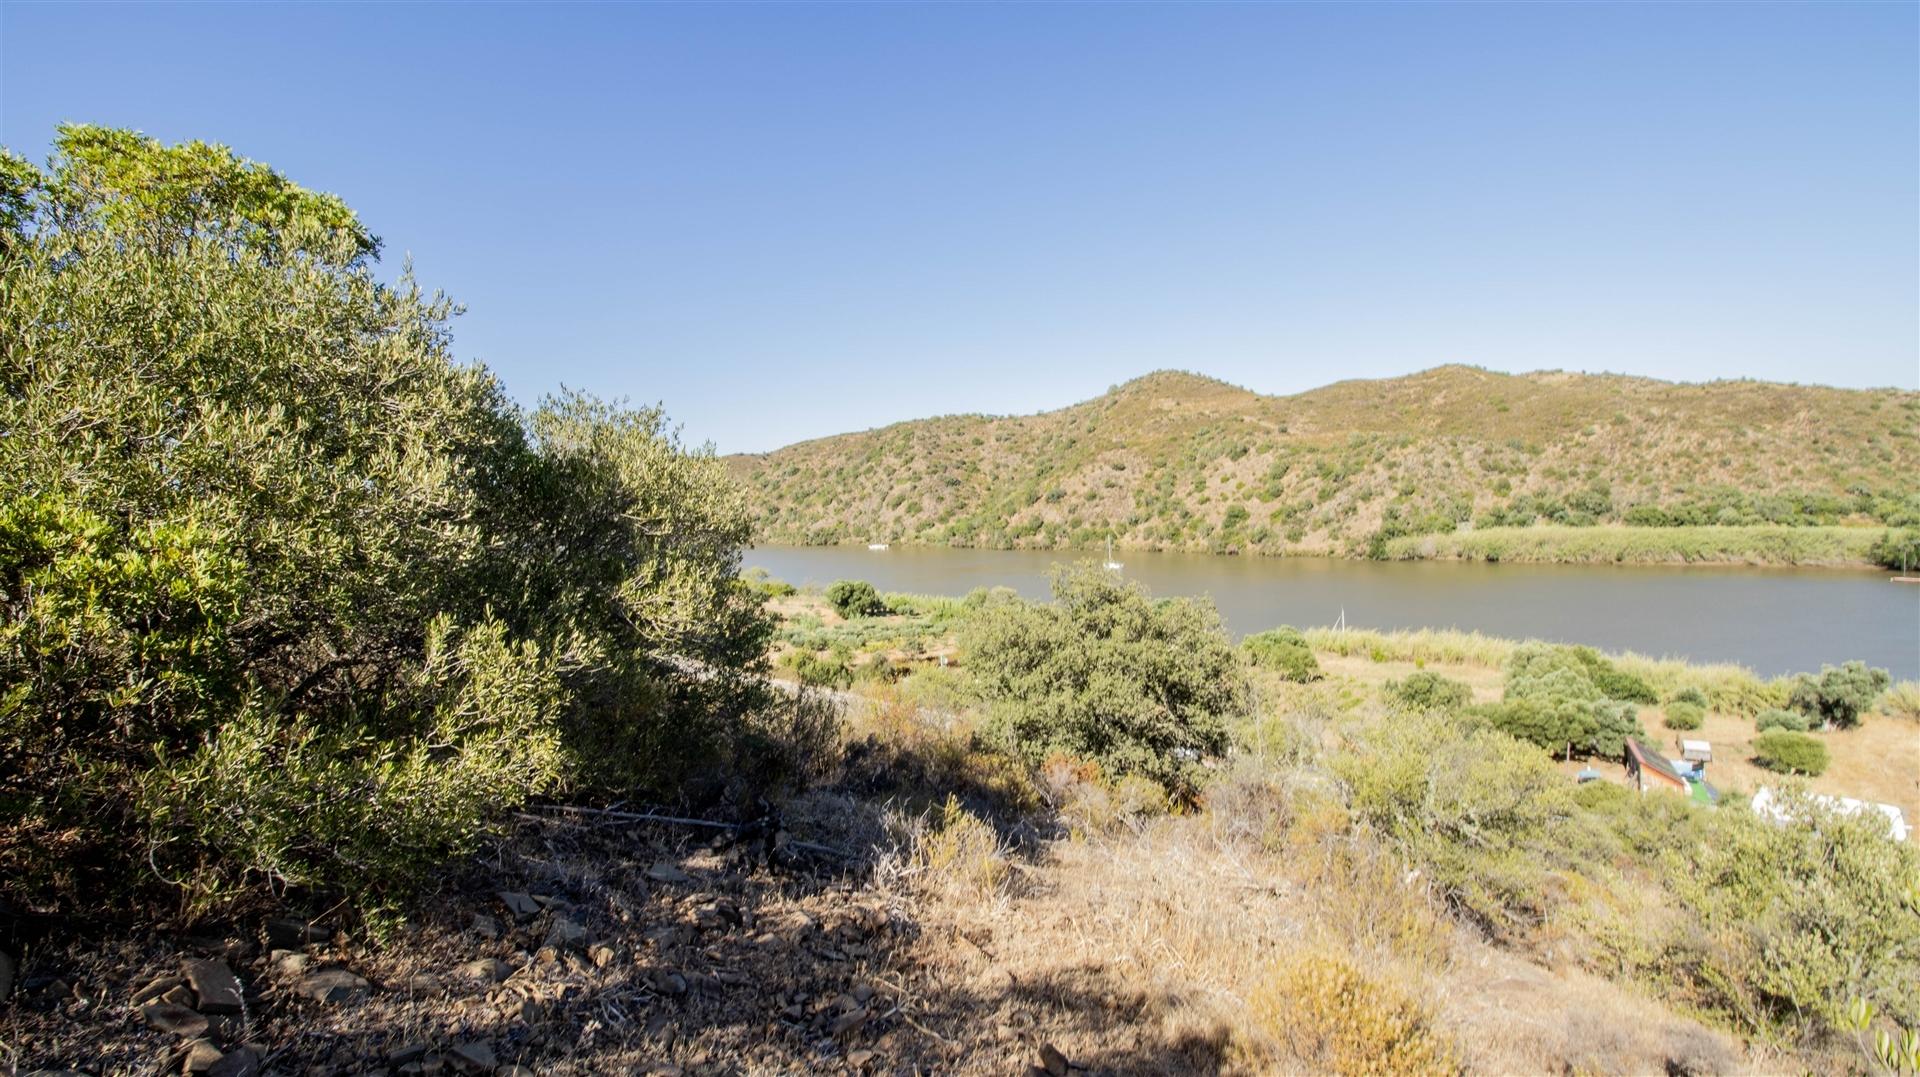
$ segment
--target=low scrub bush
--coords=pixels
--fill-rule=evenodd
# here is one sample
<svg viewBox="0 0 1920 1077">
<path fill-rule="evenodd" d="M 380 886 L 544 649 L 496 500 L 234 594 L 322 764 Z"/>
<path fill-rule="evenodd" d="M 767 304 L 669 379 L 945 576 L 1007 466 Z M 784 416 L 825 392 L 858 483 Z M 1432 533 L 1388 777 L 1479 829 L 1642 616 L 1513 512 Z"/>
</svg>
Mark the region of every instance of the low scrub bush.
<svg viewBox="0 0 1920 1077">
<path fill-rule="evenodd" d="M 1403 680 L 1389 680 L 1384 688 L 1389 698 L 1406 709 L 1418 711 L 1438 710 L 1442 711 L 1455 710 L 1471 702 L 1472 692 L 1469 686 L 1428 671 L 1417 671 Z"/>
<path fill-rule="evenodd" d="M 1674 692 L 1668 698 L 1668 703 L 1687 703 L 1705 710 L 1709 707 L 1709 700 L 1705 692 L 1697 687 L 1689 685 Z"/>
<path fill-rule="evenodd" d="M 825 592 L 825 597 L 834 610 L 846 619 L 883 615 L 889 611 L 872 584 L 859 580 L 840 580 L 830 585 Z"/>
<path fill-rule="evenodd" d="M 1759 734 L 1753 741 L 1754 760 L 1757 764 L 1770 770 L 1816 776 L 1824 772 L 1829 763 L 1829 754 L 1826 745 L 1818 738 L 1809 734 L 1779 729 Z"/>
<path fill-rule="evenodd" d="M 1801 733 L 1807 732 L 1809 728 L 1809 720 L 1807 716 L 1796 711 L 1777 709 L 1770 709 L 1761 713 L 1756 719 L 1755 726 L 1757 732 L 1763 733 L 1773 730 L 1783 730 Z"/>
<path fill-rule="evenodd" d="M 1300 631 L 1289 626 L 1282 627 L 1249 636 L 1243 641 L 1242 646 L 1249 658 L 1257 667 L 1277 672 L 1287 680 L 1297 683 L 1306 683 L 1319 679 L 1322 675 L 1320 667 L 1306 639 Z"/>
<path fill-rule="evenodd" d="M 1890 676 L 1886 670 L 1868 667 L 1861 661 L 1849 661 L 1838 667 L 1825 666 L 1818 676 L 1803 673 L 1792 681 L 1788 705 L 1825 725 L 1845 729 L 1857 725 L 1864 713 L 1870 711 L 1881 694 L 1890 686 Z"/>
<path fill-rule="evenodd" d="M 852 687 L 854 672 L 845 653 L 830 651 L 823 655 L 807 650 L 788 651 L 780 657 L 780 665 L 792 672 L 799 683 L 809 687 L 839 689 L 843 690 Z"/>
<path fill-rule="evenodd" d="M 1674 701 L 1665 706 L 1664 723 L 1667 728 L 1679 731 L 1691 731 L 1700 729 L 1704 722 L 1705 712 L 1699 704 L 1681 701 Z"/>
<path fill-rule="evenodd" d="M 1889 717 L 1901 719 L 1912 722 L 1920 722 L 1920 682 L 1912 681 L 1903 681 L 1892 686 L 1881 698 L 1878 705 L 1879 712 Z"/>
<path fill-rule="evenodd" d="M 1252 992 L 1247 1003 L 1254 1026 L 1269 1037 L 1290 1061 L 1321 1073 L 1425 1076 L 1459 1071 L 1455 1051 L 1427 1009 L 1416 998 L 1385 979 L 1368 974 L 1348 958 L 1327 951 L 1311 951 L 1282 961 Z"/>
<path fill-rule="evenodd" d="M 1544 875 L 1557 830 L 1573 811 L 1570 785 L 1542 752 L 1498 730 L 1462 724 L 1444 715 L 1430 714 L 1378 722 L 1330 762 L 1347 787 L 1352 814 L 1398 843 L 1413 859 L 1425 865 L 1449 903 L 1498 933 L 1538 919 L 1546 899 Z"/>
<path fill-rule="evenodd" d="M 1052 605 L 1005 599 L 984 607 L 964 621 L 962 640 L 972 680 L 990 715 L 983 732 L 992 742 L 1034 764 L 1055 753 L 1094 762 L 1108 775 L 1146 775 L 1183 798 L 1193 794 L 1202 760 L 1223 754 L 1228 745 L 1228 722 L 1249 712 L 1250 694 L 1243 667 L 1210 603 L 1186 599 L 1152 601 L 1140 587 L 1094 565 L 1079 565 L 1055 570 Z"/>
</svg>

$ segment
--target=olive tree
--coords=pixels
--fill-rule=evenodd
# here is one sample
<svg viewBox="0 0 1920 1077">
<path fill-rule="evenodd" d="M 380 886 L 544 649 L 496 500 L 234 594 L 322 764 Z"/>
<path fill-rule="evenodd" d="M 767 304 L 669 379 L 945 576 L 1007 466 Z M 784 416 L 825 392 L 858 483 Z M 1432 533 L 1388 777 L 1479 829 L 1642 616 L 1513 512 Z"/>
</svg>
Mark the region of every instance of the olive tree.
<svg viewBox="0 0 1920 1077">
<path fill-rule="evenodd" d="M 471 842 L 499 809 L 547 791 L 593 784 L 665 788 L 694 764 L 722 756 L 765 705 L 753 671 L 767 627 L 734 572 L 749 531 L 747 505 L 710 452 L 684 449 L 656 410 L 627 410 L 569 393 L 523 414 L 486 370 L 451 359 L 448 300 L 372 272 L 380 245 L 347 206 L 215 145 L 165 146 L 127 131 L 62 127 L 46 168 L 0 151 L 0 680 L 0 885 L 24 904 L 98 907 L 130 891 L 178 889 L 184 913 L 271 888 L 388 886 Z"/>
<path fill-rule="evenodd" d="M 1090 563 L 1055 570 L 1051 605 L 1006 598 L 983 602 L 964 622 L 962 640 L 968 664 L 989 712 L 986 735 L 1011 753 L 1036 763 L 1055 753 L 1096 762 L 1110 775 L 1141 774 L 1182 795 L 1196 787 L 1196 764 L 1228 748 L 1228 719 L 1247 713 L 1251 696 L 1242 664 L 1210 602 L 1188 599 L 1153 601 L 1140 586 Z"/>
</svg>

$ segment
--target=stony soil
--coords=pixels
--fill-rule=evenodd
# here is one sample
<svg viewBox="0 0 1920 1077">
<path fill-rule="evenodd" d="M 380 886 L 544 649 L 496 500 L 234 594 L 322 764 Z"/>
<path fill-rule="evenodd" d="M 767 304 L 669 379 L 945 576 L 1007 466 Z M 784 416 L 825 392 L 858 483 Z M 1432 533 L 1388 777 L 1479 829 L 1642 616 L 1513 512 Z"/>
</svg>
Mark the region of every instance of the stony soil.
<svg viewBox="0 0 1920 1077">
<path fill-rule="evenodd" d="M 0 1006 L 1 1073 L 167 1074 L 664 1074 L 879 1073 L 1160 1072 L 1166 1059 L 1148 1043 L 1094 1060 L 1070 1059 L 1050 1044 L 1050 1026 L 1088 1021 L 1073 996 L 1004 980 L 986 996 L 942 977 L 940 953 L 963 943 L 922 929 L 909 899 L 874 882 L 872 873 L 828 861 L 768 868 L 740 848 L 716 848 L 701 833 L 649 825 L 605 825 L 562 818 L 520 820 L 512 834 L 444 883 L 379 944 L 318 922 L 283 921 L 200 936 L 75 940 L 26 953 L 15 997 Z M 872 818 L 843 804 L 813 805 L 818 815 L 845 820 Z"/>
</svg>

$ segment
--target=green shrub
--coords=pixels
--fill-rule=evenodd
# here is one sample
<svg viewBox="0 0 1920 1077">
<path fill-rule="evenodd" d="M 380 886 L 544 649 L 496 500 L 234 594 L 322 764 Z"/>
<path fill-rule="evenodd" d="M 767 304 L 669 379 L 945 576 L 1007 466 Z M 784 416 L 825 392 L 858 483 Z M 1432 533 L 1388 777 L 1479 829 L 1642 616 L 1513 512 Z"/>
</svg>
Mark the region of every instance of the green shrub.
<svg viewBox="0 0 1920 1077">
<path fill-rule="evenodd" d="M 846 689 L 852 685 L 854 673 L 844 654 L 832 652 L 822 656 L 808 650 L 794 650 L 781 656 L 780 664 L 791 670 L 801 684 L 810 687 L 837 689 Z"/>
<path fill-rule="evenodd" d="M 159 896 L 186 917 L 296 884 L 365 893 L 403 886 L 471 842 L 500 810 L 563 785 L 673 790 L 690 770 L 724 761 L 767 694 L 753 673 L 769 628 L 735 572 L 752 524 L 745 497 L 712 454 L 684 452 L 657 411 L 620 409 L 569 393 L 523 413 L 485 370 L 453 362 L 447 328 L 452 304 L 373 274 L 377 244 L 340 200 L 311 193 L 217 146 L 163 146 L 126 132 L 62 127 L 48 171 L 0 154 L 0 273 L 0 819 L 0 900 L 85 914 Z"/>
<path fill-rule="evenodd" d="M 1438 710 L 1444 711 L 1457 709 L 1471 702 L 1472 692 L 1469 686 L 1428 671 L 1416 671 L 1403 680 L 1389 680 L 1385 689 L 1389 698 L 1409 710 L 1421 711 Z"/>
<path fill-rule="evenodd" d="M 1670 696 L 1668 702 L 1673 703 L 1687 703 L 1699 707 L 1704 711 L 1711 704 L 1705 692 L 1696 686 L 1688 686 L 1680 689 Z"/>
<path fill-rule="evenodd" d="M 1582 655 L 1583 649 L 1531 643 L 1515 648 L 1508 662 L 1508 681 L 1502 703 L 1475 710 L 1494 727 L 1555 753 L 1578 753 L 1613 758 L 1622 754 L 1627 739 L 1646 735 L 1631 703 L 1607 698 L 1591 678 L 1594 655 Z"/>
<path fill-rule="evenodd" d="M 866 581 L 854 580 L 841 580 L 830 585 L 826 592 L 827 601 L 841 616 L 849 619 L 886 614 L 887 609 L 874 587 Z"/>
<path fill-rule="evenodd" d="M 1451 904 L 1499 932 L 1515 928 L 1544 909 L 1549 848 L 1572 809 L 1572 787 L 1541 752 L 1495 729 L 1464 727 L 1443 715 L 1429 713 L 1381 722 L 1366 730 L 1346 753 L 1333 757 L 1334 771 L 1348 786 L 1354 816 L 1395 839 L 1413 859 L 1426 866 Z"/>
<path fill-rule="evenodd" d="M 1035 765 L 1053 753 L 1096 762 L 1108 776 L 1145 775 L 1183 797 L 1195 790 L 1199 762 L 1227 750 L 1229 719 L 1246 714 L 1251 697 L 1242 667 L 1211 603 L 1187 599 L 1152 601 L 1140 587 L 1094 565 L 1084 564 L 1055 570 L 1052 605 L 1010 600 L 993 602 L 966 619 L 961 636 L 974 682 L 989 711 L 984 736 L 1008 752 Z"/>
<path fill-rule="evenodd" d="M 1809 719 L 1799 712 L 1779 709 L 1770 709 L 1761 713 L 1756 719 L 1756 731 L 1762 733 L 1777 729 L 1805 733 L 1809 727 Z"/>
<path fill-rule="evenodd" d="M 1825 770 L 1829 762 L 1828 748 L 1820 739 L 1809 734 L 1780 729 L 1759 734 L 1753 741 L 1754 759 L 1757 764 L 1771 770 L 1817 776 Z"/>
<path fill-rule="evenodd" d="M 1860 661 L 1849 661 L 1839 667 L 1825 666 L 1818 677 L 1805 673 L 1793 679 L 1788 706 L 1826 725 L 1844 729 L 1854 727 L 1892 682 L 1886 669 L 1870 668 Z"/>
<path fill-rule="evenodd" d="M 1764 820 L 1749 811 L 1684 812 L 1675 819 L 1680 831 L 1663 839 L 1660 861 L 1672 905 L 1693 909 L 1700 925 L 1697 937 L 1677 939 L 1662 966 L 1688 975 L 1698 996 L 1760 1035 L 1801 1034 L 1836 1028 L 1846 1000 L 1858 996 L 1907 1027 L 1920 1021 L 1920 995 L 1913 990 L 1912 954 L 1920 952 L 1920 857 L 1910 845 L 1889 841 L 1884 819 L 1872 811 L 1853 816 L 1833 811 L 1792 788 L 1776 789 L 1787 823 Z"/>
<path fill-rule="evenodd" d="M 1282 626 L 1276 629 L 1248 636 L 1241 645 L 1255 666 L 1277 672 L 1291 682 L 1306 683 L 1319 679 L 1322 674 L 1317 660 L 1303 634 L 1290 626 Z"/>
<path fill-rule="evenodd" d="M 1668 704 L 1665 709 L 1664 722 L 1667 728 L 1679 731 L 1690 731 L 1699 729 L 1703 726 L 1705 711 L 1700 705 L 1682 701 L 1675 701 Z"/>
</svg>

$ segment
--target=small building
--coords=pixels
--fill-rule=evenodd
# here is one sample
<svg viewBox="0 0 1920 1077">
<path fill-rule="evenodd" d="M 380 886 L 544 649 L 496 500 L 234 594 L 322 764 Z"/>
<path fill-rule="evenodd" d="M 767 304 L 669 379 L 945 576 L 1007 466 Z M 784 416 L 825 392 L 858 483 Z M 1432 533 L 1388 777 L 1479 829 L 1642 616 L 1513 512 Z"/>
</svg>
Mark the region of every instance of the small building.
<svg viewBox="0 0 1920 1077">
<path fill-rule="evenodd" d="M 1712 761 L 1712 750 L 1709 742 L 1702 740 L 1681 740 L 1682 758 L 1687 761 L 1698 763 L 1705 763 Z"/>
<path fill-rule="evenodd" d="M 1625 749 L 1624 762 L 1630 784 L 1643 793 L 1650 788 L 1659 789 L 1690 795 L 1692 791 L 1687 780 L 1668 758 L 1646 748 L 1634 739 L 1627 739 Z"/>
</svg>

